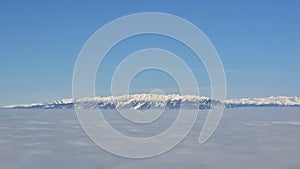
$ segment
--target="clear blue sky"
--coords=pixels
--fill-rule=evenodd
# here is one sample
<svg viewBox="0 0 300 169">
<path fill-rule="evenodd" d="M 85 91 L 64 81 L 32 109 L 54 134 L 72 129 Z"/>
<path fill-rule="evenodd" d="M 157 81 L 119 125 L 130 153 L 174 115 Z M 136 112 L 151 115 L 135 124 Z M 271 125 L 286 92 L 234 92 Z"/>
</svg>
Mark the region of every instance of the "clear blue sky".
<svg viewBox="0 0 300 169">
<path fill-rule="evenodd" d="M 68 98 L 72 97 L 72 73 L 77 56 L 85 42 L 95 31 L 105 24 L 119 17 L 138 12 L 163 12 L 173 14 L 186 19 L 198 26 L 212 41 L 218 52 L 225 67 L 228 86 L 228 97 L 261 97 L 277 95 L 300 96 L 300 80 L 299 76 L 300 70 L 300 1 L 257 1 L 230 0 L 222 1 L 175 1 L 171 0 L 161 1 L 156 0 L 108 1 L 77 1 L 73 0 L 65 1 L 26 1 L 4 0 L 0 3 L 0 59 L 0 105 L 22 103 L 41 102 L 55 99 Z M 132 50 L 144 47 L 152 47 L 158 40 L 162 44 L 169 39 L 160 38 L 154 37 L 143 37 L 147 41 L 146 45 L 139 45 L 143 38 L 134 38 L 126 42 L 131 50 L 116 50 L 116 54 L 108 57 L 107 62 L 102 69 L 107 69 L 107 73 L 102 74 L 97 77 L 97 94 L 102 95 L 108 95 L 108 87 L 105 83 L 111 76 L 110 69 L 117 64 L 120 58 L 118 54 L 123 55 Z M 139 76 L 132 82 L 132 91 L 143 92 L 144 89 L 161 86 L 167 90 L 173 85 L 172 79 L 159 72 L 145 72 Z M 185 58 L 185 49 L 178 47 L 174 48 L 177 42 L 172 42 L 174 50 L 178 50 Z M 203 93 L 206 94 L 204 90 L 207 84 L 203 79 L 199 78 L 199 83 L 203 83 Z M 191 68 L 197 73 L 199 67 L 191 62 Z M 142 77 L 151 77 L 159 79 L 150 81 Z"/>
</svg>

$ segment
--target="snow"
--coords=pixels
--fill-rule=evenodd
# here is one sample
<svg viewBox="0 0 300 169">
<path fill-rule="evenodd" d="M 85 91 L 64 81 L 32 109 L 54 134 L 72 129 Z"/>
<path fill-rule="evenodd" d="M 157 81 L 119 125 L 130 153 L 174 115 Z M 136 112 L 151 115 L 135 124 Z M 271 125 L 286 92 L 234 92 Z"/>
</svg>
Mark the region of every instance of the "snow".
<svg viewBox="0 0 300 169">
<path fill-rule="evenodd" d="M 265 98 L 249 98 L 231 99 L 223 101 L 215 100 L 206 97 L 187 95 L 183 96 L 174 94 L 170 95 L 144 94 L 137 94 L 133 95 L 114 96 L 104 97 L 91 97 L 76 99 L 66 99 L 50 101 L 51 102 L 29 104 L 11 105 L 5 106 L 1 108 L 32 108 L 55 109 L 64 109 L 73 108 L 74 103 L 76 104 L 77 108 L 82 109 L 90 108 L 111 109 L 119 108 L 122 109 L 133 109 L 137 110 L 142 109 L 156 108 L 177 109 L 182 107 L 189 109 L 203 109 L 218 108 L 224 106 L 228 108 L 239 107 L 267 106 L 274 106 L 278 107 L 285 106 L 300 106 L 300 97 L 293 97 L 281 96 Z"/>
<path fill-rule="evenodd" d="M 287 106 L 300 105 L 300 98 L 298 97 L 276 96 L 278 97 L 271 96 L 273 97 L 263 98 L 250 98 L 232 99 L 224 101 L 224 103 L 229 104 L 233 104 L 250 105 L 270 105 Z"/>
</svg>

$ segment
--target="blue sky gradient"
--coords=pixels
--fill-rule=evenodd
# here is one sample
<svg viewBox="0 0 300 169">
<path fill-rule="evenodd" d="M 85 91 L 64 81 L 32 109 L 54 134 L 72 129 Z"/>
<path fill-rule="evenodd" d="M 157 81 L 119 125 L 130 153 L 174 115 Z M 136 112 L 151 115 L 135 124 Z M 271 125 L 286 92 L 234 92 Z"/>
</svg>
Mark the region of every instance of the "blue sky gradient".
<svg viewBox="0 0 300 169">
<path fill-rule="evenodd" d="M 240 97 L 261 97 L 282 95 L 293 96 L 300 96 L 300 80 L 299 76 L 300 68 L 300 9 L 300 2 L 295 0 L 281 1 L 243 1 L 239 0 L 233 1 L 160 1 L 156 0 L 150 1 L 70 1 L 23 1 L 5 0 L 0 2 L 0 61 L 0 105 L 22 103 L 41 102 L 55 99 L 68 98 L 72 97 L 72 75 L 77 56 L 85 42 L 93 33 L 106 23 L 125 15 L 140 12 L 164 12 L 179 16 L 188 20 L 197 26 L 210 38 L 218 52 L 223 63 L 226 72 L 229 98 Z M 111 76 L 113 69 L 125 54 L 143 47 L 163 46 L 186 60 L 197 75 L 197 79 L 201 86 L 203 95 L 209 95 L 207 78 L 200 63 L 193 62 L 190 58 L 189 51 L 185 50 L 176 42 L 164 43 L 170 39 L 149 36 L 130 40 L 117 48 L 115 54 L 108 56 L 107 62 L 102 69 L 106 72 L 97 76 L 97 94 L 102 96 L 109 95 L 107 81 Z M 133 81 L 133 91 L 146 92 L 148 88 L 157 87 L 168 89 L 173 88 L 174 84 L 171 79 L 160 73 L 155 72 L 142 74 Z M 148 77 L 158 78 L 152 84 Z"/>
</svg>

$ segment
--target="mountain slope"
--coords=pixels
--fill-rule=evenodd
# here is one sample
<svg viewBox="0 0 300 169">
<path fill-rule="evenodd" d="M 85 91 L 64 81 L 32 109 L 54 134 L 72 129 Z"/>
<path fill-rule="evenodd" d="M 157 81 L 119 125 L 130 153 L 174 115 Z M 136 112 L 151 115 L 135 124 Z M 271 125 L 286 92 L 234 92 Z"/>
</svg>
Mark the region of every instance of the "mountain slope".
<svg viewBox="0 0 300 169">
<path fill-rule="evenodd" d="M 271 96 L 273 97 L 263 98 L 249 98 L 233 99 L 227 100 L 222 102 L 225 104 L 229 107 L 243 107 L 248 106 L 246 107 L 259 106 L 271 106 L 275 107 L 290 106 L 300 106 L 300 97 L 295 97 L 279 96 L 275 97 Z"/>
<path fill-rule="evenodd" d="M 103 97 L 99 97 L 76 99 L 77 100 L 70 99 L 66 99 L 58 100 L 42 103 L 29 104 L 13 105 L 8 105 L 1 108 L 17 109 L 16 108 L 30 109 L 34 108 L 51 109 L 64 109 L 73 108 L 75 104 L 79 109 L 95 108 L 106 109 L 113 109 L 117 108 L 124 109 L 133 109 L 140 110 L 152 108 L 160 109 L 158 108 L 175 109 L 183 108 L 188 109 L 204 109 L 219 108 L 225 106 L 226 108 L 241 107 L 266 106 L 282 107 L 283 106 L 300 106 L 300 97 L 289 97 L 283 96 L 264 98 L 250 98 L 232 99 L 223 101 L 215 100 L 205 97 L 196 96 L 188 95 L 183 96 L 179 95 L 166 95 L 144 94 L 136 94 L 134 95 L 115 96 Z"/>
</svg>

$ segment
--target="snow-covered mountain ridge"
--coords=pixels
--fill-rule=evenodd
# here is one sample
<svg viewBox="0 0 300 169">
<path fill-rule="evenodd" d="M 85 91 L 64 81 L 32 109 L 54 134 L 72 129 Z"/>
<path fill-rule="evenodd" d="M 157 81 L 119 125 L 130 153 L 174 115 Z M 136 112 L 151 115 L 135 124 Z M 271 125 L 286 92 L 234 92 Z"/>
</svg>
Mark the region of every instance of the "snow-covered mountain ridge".
<svg viewBox="0 0 300 169">
<path fill-rule="evenodd" d="M 114 96 L 104 97 L 98 97 L 75 99 L 64 99 L 41 103 L 28 104 L 12 105 L 4 106 L 1 108 L 17 109 L 15 108 L 26 109 L 38 108 L 45 109 L 64 109 L 73 108 L 75 104 L 79 109 L 95 108 L 106 109 L 113 109 L 117 108 L 124 109 L 135 109 L 139 110 L 153 108 L 157 108 L 176 109 L 180 108 L 193 109 L 207 109 L 224 107 L 228 108 L 241 107 L 270 106 L 274 107 L 291 106 L 300 106 L 300 97 L 292 97 L 282 96 L 263 98 L 251 98 L 231 99 L 223 101 L 215 100 L 206 97 L 187 95 L 183 96 L 179 95 L 167 95 L 145 94 L 137 94 L 133 95 Z"/>
</svg>

